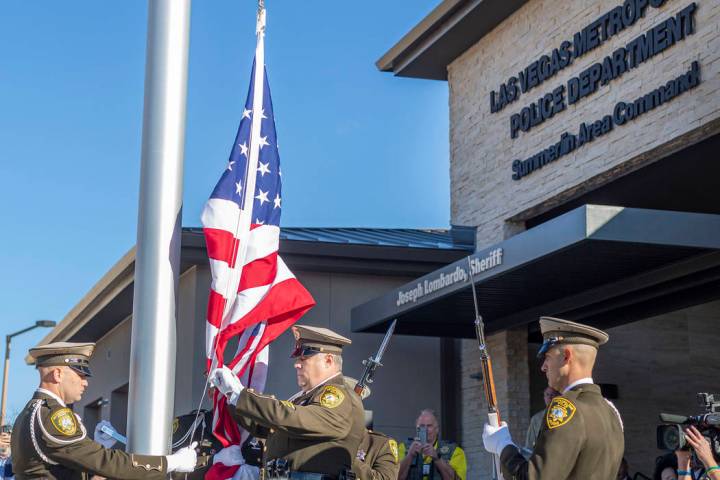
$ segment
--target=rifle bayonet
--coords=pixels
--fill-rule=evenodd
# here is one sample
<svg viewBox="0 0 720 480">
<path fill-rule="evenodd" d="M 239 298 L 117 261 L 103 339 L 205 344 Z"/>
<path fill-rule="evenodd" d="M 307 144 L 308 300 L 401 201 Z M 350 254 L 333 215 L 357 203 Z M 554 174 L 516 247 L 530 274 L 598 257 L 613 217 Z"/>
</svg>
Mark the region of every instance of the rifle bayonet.
<svg viewBox="0 0 720 480">
<path fill-rule="evenodd" d="M 387 331 L 379 348 L 374 357 L 372 356 L 365 360 L 363 360 L 363 364 L 365 367 L 363 374 L 354 388 L 354 391 L 359 395 L 361 394 L 365 386 L 373 382 L 373 376 L 376 369 L 383 364 L 380 363 L 387 347 L 390 339 L 393 333 L 398 319 L 394 319 Z"/>
</svg>

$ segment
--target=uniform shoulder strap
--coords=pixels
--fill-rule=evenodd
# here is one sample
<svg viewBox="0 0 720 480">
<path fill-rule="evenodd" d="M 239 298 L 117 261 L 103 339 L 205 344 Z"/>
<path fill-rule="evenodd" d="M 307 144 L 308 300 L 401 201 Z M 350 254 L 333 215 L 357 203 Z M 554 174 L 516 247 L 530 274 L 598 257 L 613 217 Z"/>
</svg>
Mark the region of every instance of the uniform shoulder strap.
<svg viewBox="0 0 720 480">
<path fill-rule="evenodd" d="M 58 463 L 51 460 L 41 450 L 37 440 L 37 436 L 35 428 L 36 423 L 42 425 L 41 421 L 38 417 L 42 406 L 45 404 L 44 400 L 39 399 L 31 402 L 32 404 L 32 410 L 30 416 L 29 415 L 31 440 L 34 448 L 39 457 L 46 463 L 53 465 L 57 465 Z"/>
<path fill-rule="evenodd" d="M 624 431 L 624 424 L 621 416 L 620 413 L 614 403 L 609 400 L 609 399 L 605 398 L 604 399 L 607 403 L 617 418 L 619 422 L 621 430 L 622 431 Z"/>
</svg>

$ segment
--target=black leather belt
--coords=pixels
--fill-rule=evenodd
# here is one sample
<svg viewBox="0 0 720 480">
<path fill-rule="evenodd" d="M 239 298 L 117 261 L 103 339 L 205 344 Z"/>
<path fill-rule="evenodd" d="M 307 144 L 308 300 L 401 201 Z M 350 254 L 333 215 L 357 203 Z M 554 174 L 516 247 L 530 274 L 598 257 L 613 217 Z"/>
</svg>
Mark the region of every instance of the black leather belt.
<svg viewBox="0 0 720 480">
<path fill-rule="evenodd" d="M 289 470 L 287 460 L 283 459 L 277 459 L 266 462 L 265 470 L 265 480 L 338 480 L 337 476 L 319 473 L 293 471 Z"/>
<path fill-rule="evenodd" d="M 283 475 L 279 475 L 271 473 L 268 473 L 265 478 L 267 480 L 338 480 L 333 476 L 324 474 L 308 472 L 302 472 L 292 471 Z"/>
</svg>

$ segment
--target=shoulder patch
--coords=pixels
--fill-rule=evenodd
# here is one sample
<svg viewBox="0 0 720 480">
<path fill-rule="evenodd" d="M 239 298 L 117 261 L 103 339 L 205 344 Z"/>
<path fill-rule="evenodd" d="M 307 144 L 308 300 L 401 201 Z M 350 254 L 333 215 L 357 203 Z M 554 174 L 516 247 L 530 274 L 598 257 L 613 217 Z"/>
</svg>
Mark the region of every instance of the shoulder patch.
<svg viewBox="0 0 720 480">
<path fill-rule="evenodd" d="M 344 401 L 345 395 L 340 389 L 332 385 L 324 386 L 320 399 L 321 405 L 327 408 L 334 408 L 338 406 Z"/>
<path fill-rule="evenodd" d="M 394 439 L 390 438 L 388 441 L 389 448 L 391 452 L 392 453 L 396 463 L 400 462 L 399 461 L 399 456 L 398 445 L 396 441 Z"/>
<path fill-rule="evenodd" d="M 576 406 L 568 399 L 560 396 L 554 398 L 548 407 L 546 413 L 546 422 L 549 429 L 552 429 L 560 427 L 570 422 L 574 415 L 577 409 Z"/>
<path fill-rule="evenodd" d="M 288 400 L 281 400 L 280 403 L 287 407 L 292 409 L 293 410 L 297 409 L 296 408 L 294 404 Z"/>
<path fill-rule="evenodd" d="M 76 419 L 74 413 L 68 408 L 61 408 L 50 414 L 50 420 L 52 425 L 59 434 L 66 436 L 72 436 L 76 434 L 78 430 Z"/>
</svg>

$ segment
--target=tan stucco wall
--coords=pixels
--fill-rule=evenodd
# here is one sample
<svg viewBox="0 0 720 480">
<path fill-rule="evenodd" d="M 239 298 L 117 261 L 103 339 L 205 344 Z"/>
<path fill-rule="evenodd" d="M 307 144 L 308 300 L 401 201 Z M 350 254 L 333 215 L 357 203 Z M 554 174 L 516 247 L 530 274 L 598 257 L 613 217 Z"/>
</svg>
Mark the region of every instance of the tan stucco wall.
<svg viewBox="0 0 720 480">
<path fill-rule="evenodd" d="M 440 340 L 436 338 L 398 336 L 393 338 L 372 387 L 373 395 L 364 402 L 367 409 L 374 410 L 375 428 L 401 440 L 413 434 L 415 417 L 420 410 L 427 407 L 440 411 Z M 354 342 L 344 353 L 344 373 L 357 378 L 362 374 L 362 360 L 375 353 L 382 339 L 381 334 L 357 334 L 350 331 L 350 309 L 412 279 L 405 277 L 358 275 L 296 271 L 295 274 L 316 299 L 317 305 L 302 319 L 301 323 L 327 327 L 349 337 Z M 175 405 L 175 414 L 184 414 L 196 408 L 205 382 L 204 370 L 205 314 L 210 281 L 209 268 L 195 267 L 180 278 L 180 301 L 178 318 Z M 90 362 L 94 375 L 82 400 L 75 405 L 75 411 L 82 415 L 87 405 L 101 398 L 112 400 L 112 392 L 128 383 L 130 355 L 131 320 L 127 319 L 97 342 L 96 354 Z M 266 391 L 285 399 L 297 391 L 296 377 L 289 356 L 294 340 L 289 332 L 279 338 L 270 348 L 271 364 Z M 125 405 L 113 405 L 113 401 L 100 409 L 100 418 L 111 420 L 117 424 L 118 415 L 112 410 L 125 409 Z"/>
</svg>

